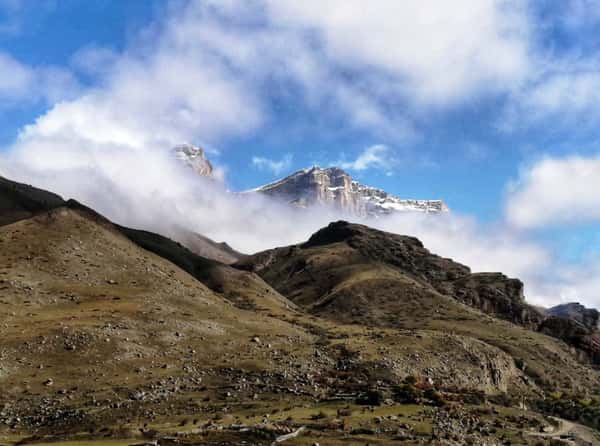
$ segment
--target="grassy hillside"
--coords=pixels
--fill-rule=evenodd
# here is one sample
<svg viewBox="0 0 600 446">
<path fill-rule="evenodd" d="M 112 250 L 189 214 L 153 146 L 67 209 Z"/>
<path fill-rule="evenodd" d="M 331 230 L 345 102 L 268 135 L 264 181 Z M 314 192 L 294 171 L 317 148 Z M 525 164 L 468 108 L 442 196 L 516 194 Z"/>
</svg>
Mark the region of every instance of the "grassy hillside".
<svg viewBox="0 0 600 446">
<path fill-rule="evenodd" d="M 538 410 L 561 416 L 561 409 L 585 393 L 590 402 L 572 415 L 591 424 L 599 373 L 580 361 L 564 343 L 473 308 L 429 285 L 426 276 L 403 272 L 398 266 L 376 259 L 342 240 L 281 249 L 246 259 L 242 264 L 262 275 L 199 257 L 177 243 L 155 234 L 120 227 L 75 202 L 70 203 L 0 227 L 0 443 L 55 441 L 61 439 L 92 440 L 99 446 L 128 438 L 125 443 L 176 436 L 184 444 L 271 444 L 275 438 L 306 426 L 307 430 L 285 444 L 398 444 L 483 444 L 485 437 L 517 444 L 537 444 L 546 440 L 533 434 L 555 422 L 537 412 L 520 410 L 518 405 L 538 403 Z M 553 405 L 540 405 L 554 394 Z"/>
</svg>

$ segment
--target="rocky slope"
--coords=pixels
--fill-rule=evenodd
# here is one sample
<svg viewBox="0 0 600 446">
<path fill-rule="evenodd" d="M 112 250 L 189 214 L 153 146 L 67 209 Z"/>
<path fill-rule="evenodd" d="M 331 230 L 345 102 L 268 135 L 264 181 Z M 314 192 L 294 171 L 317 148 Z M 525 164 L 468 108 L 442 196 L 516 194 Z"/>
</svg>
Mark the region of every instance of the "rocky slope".
<svg viewBox="0 0 600 446">
<path fill-rule="evenodd" d="M 340 221 L 332 224 L 316 233 L 304 244 L 262 252 L 243 259 L 236 266 L 257 273 L 279 292 L 312 313 L 348 323 L 359 323 L 398 327 L 413 327 L 412 322 L 417 321 L 421 324 L 444 317 L 469 319 L 469 312 L 458 303 L 529 329 L 557 338 L 578 349 L 581 358 L 596 364 L 600 363 L 600 338 L 597 330 L 588 328 L 573 320 L 546 315 L 541 311 L 525 302 L 522 282 L 499 273 L 472 273 L 468 267 L 430 253 L 417 239 L 376 230 L 360 225 Z"/>
<path fill-rule="evenodd" d="M 329 168 L 312 167 L 312 168 L 299 171 L 285 178 L 270 184 L 260 187 L 248 192 L 263 194 L 298 207 L 331 206 L 349 215 L 357 215 L 363 217 L 374 217 L 407 211 L 431 213 L 447 212 L 448 208 L 444 202 L 439 200 L 417 200 L 401 199 L 379 189 L 363 185 L 354 180 L 343 170 L 335 167 Z"/>
<path fill-rule="evenodd" d="M 166 234 L 183 245 L 191 251 L 199 256 L 214 260 L 226 264 L 231 264 L 241 259 L 244 255 L 234 249 L 225 242 L 217 242 L 207 237 L 180 227 L 173 227 L 170 232 Z"/>
</svg>

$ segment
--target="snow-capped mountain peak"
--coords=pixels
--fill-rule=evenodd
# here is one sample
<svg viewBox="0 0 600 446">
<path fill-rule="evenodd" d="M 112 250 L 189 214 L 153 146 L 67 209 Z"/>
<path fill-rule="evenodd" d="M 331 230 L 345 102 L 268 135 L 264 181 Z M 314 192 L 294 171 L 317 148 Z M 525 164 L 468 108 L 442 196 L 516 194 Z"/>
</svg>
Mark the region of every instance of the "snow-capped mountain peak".
<svg viewBox="0 0 600 446">
<path fill-rule="evenodd" d="M 261 193 L 291 204 L 298 207 L 309 207 L 315 205 L 331 205 L 347 213 L 365 217 L 375 217 L 393 213 L 408 211 L 430 213 L 440 213 L 449 211 L 447 206 L 442 200 L 426 200 L 402 199 L 377 188 L 364 185 L 352 179 L 350 175 L 342 169 L 337 167 L 322 168 L 318 166 L 313 166 L 296 172 L 287 177 L 247 192 Z"/>
</svg>

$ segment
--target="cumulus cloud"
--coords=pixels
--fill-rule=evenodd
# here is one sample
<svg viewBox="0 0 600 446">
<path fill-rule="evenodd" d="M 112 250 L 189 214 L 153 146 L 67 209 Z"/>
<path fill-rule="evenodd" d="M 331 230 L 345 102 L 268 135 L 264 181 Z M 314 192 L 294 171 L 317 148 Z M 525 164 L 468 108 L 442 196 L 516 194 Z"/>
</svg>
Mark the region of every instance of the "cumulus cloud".
<svg viewBox="0 0 600 446">
<path fill-rule="evenodd" d="M 563 158 L 555 158 L 547 157 L 522 170 L 520 177 L 510 188 L 507 197 L 506 210 L 507 220 L 513 225 L 520 228 L 537 228 L 550 225 L 575 224 L 600 221 L 600 197 L 597 192 L 600 187 L 600 156 L 591 157 L 572 156 Z"/>
<path fill-rule="evenodd" d="M 255 2 L 221 1 L 181 2 L 168 9 L 166 18 L 142 33 L 122 55 L 110 49 L 90 46 L 82 49 L 72 57 L 73 67 L 84 74 L 95 76 L 102 87 L 83 91 L 79 99 L 58 105 L 42 118 L 40 124 L 54 129 L 55 139 L 80 127 L 94 126 L 98 117 L 105 134 L 115 134 L 121 144 L 124 136 L 135 146 L 167 146 L 183 140 L 204 140 L 215 144 L 221 138 L 251 131 L 270 119 L 272 105 L 268 98 L 272 91 L 284 92 L 326 121 L 363 129 L 391 139 L 410 139 L 416 132 L 407 110 L 398 103 L 443 105 L 461 101 L 472 94 L 502 91 L 522 77 L 527 70 L 527 15 L 517 2 L 502 0 L 463 0 L 463 7 L 414 0 L 400 3 L 382 0 L 366 3 L 358 1 L 304 2 L 259 0 Z M 46 88 L 56 100 L 58 87 L 67 85 L 67 74 L 54 71 L 46 76 L 54 88 Z M 31 83 L 26 70 L 12 90 L 24 92 Z"/>
<path fill-rule="evenodd" d="M 256 168 L 262 170 L 266 170 L 278 175 L 283 172 L 287 170 L 291 167 L 293 158 L 292 154 L 287 153 L 282 159 L 276 160 L 264 157 L 256 156 L 252 157 L 252 165 Z"/>
<path fill-rule="evenodd" d="M 373 168 L 387 170 L 397 161 L 393 157 L 392 152 L 388 146 L 380 144 L 368 147 L 361 152 L 355 160 L 348 162 L 343 162 L 339 163 L 342 168 L 357 171 L 362 171 Z"/>
<path fill-rule="evenodd" d="M 33 71 L 23 65 L 9 55 L 4 53 L 0 53 L 0 95 L 5 98 L 19 98 L 28 94 L 30 89 L 33 84 L 34 76 Z"/>
</svg>

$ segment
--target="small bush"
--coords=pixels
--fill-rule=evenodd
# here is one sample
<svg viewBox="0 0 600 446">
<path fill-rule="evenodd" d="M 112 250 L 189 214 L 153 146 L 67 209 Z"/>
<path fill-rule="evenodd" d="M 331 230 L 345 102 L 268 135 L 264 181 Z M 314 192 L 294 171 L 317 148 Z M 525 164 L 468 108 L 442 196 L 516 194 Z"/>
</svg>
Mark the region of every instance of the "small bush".
<svg viewBox="0 0 600 446">
<path fill-rule="evenodd" d="M 383 400 L 383 396 L 381 392 L 377 390 L 368 390 L 367 392 L 357 398 L 356 403 L 361 405 L 380 406 Z"/>
<path fill-rule="evenodd" d="M 398 402 L 405 404 L 413 404 L 418 403 L 418 401 L 422 395 L 422 391 L 418 389 L 412 384 L 401 384 L 394 389 L 394 399 Z"/>
</svg>

